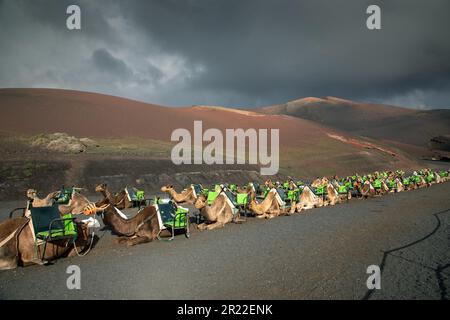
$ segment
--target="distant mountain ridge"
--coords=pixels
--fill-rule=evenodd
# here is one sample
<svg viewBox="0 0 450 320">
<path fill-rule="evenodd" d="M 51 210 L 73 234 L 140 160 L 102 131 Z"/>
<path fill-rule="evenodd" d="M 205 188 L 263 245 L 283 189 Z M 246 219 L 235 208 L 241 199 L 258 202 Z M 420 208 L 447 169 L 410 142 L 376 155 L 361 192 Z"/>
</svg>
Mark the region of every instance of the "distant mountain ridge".
<svg viewBox="0 0 450 320">
<path fill-rule="evenodd" d="M 450 110 L 445 109 L 427 110 L 418 110 L 371 103 L 360 103 L 333 97 L 317 98 L 309 97 L 288 102 L 283 104 L 259 108 L 259 112 L 267 114 L 281 114 L 309 120 L 352 134 L 382 140 L 390 141 L 404 145 L 404 144 L 427 149 L 431 137 L 450 134 Z"/>
</svg>

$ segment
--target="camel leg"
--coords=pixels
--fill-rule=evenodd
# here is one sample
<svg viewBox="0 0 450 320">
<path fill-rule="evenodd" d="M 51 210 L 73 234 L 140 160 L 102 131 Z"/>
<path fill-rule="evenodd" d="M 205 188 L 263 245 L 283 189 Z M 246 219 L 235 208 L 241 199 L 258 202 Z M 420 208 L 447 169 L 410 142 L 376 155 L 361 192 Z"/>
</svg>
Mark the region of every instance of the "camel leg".
<svg viewBox="0 0 450 320">
<path fill-rule="evenodd" d="M 134 237 L 136 238 L 131 238 L 127 240 L 127 246 L 132 246 L 143 243 L 151 242 L 153 240 L 149 237 Z"/>
<path fill-rule="evenodd" d="M 242 224 L 240 223 L 246 222 L 246 220 L 241 218 L 238 212 L 238 216 L 237 214 L 236 218 L 233 219 L 233 223 Z"/>
<path fill-rule="evenodd" d="M 5 258 L 6 257 L 0 258 L 0 270 L 5 270 L 14 269 L 17 267 L 18 263 L 18 258 L 16 255 L 15 257 L 11 257 Z"/>
<path fill-rule="evenodd" d="M 200 224 L 196 227 L 200 230 L 206 230 L 207 228 L 207 224 L 206 223 L 202 223 Z"/>
<path fill-rule="evenodd" d="M 216 222 L 211 224 L 210 224 L 206 226 L 207 231 L 208 230 L 211 230 L 224 227 L 224 223 L 220 222 Z"/>
<path fill-rule="evenodd" d="M 126 243 L 130 238 L 131 237 L 124 236 L 120 236 L 116 238 L 115 241 L 115 242 L 119 244 Z"/>
</svg>

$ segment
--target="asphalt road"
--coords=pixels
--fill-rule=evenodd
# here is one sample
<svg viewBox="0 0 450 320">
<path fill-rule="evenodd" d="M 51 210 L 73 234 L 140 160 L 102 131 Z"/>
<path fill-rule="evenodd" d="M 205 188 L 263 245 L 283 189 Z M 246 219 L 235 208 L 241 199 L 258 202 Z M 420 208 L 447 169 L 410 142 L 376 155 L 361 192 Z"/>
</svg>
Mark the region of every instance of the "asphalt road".
<svg viewBox="0 0 450 320">
<path fill-rule="evenodd" d="M 267 221 L 251 218 L 244 224 L 231 224 L 220 230 L 200 232 L 194 229 L 190 240 L 179 234 L 173 242 L 153 242 L 129 248 L 115 244 L 109 231 L 99 233 L 101 240 L 88 256 L 62 259 L 49 266 L 35 266 L 0 272 L 0 299 L 43 299 L 47 298 L 70 299 L 315 299 L 450 299 L 450 182 L 428 188 L 366 200 L 353 200 L 348 203 L 310 210 L 305 214 L 278 218 Z M 369 291 L 365 283 L 369 275 L 366 271 L 369 265 L 379 265 L 382 270 L 380 290 Z M 68 290 L 66 267 L 77 264 L 81 269 L 81 290 Z M 17 204 L 1 203 L 3 220 L 8 209 Z"/>
</svg>

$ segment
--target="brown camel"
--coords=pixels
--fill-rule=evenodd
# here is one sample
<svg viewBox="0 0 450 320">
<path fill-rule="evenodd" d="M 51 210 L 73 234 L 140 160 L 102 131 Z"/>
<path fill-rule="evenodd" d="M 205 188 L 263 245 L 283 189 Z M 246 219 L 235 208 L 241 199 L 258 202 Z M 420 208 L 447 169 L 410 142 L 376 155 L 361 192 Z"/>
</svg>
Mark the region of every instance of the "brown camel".
<svg viewBox="0 0 450 320">
<path fill-rule="evenodd" d="M 177 203 L 182 204 L 180 203 L 185 203 L 194 204 L 197 198 L 195 194 L 195 191 L 193 186 L 191 186 L 185 189 L 180 193 L 177 193 L 174 188 L 173 185 L 166 185 L 161 188 L 161 191 L 169 194 L 172 199 Z"/>
<path fill-rule="evenodd" d="M 73 192 L 70 200 L 68 204 L 64 205 L 58 205 L 58 209 L 62 216 L 69 213 L 74 214 L 82 214 L 85 208 L 91 203 L 86 197 L 81 194 L 77 192 Z M 53 201 L 51 195 L 55 197 L 60 192 L 53 192 L 48 195 L 45 199 L 40 199 L 36 197 L 36 191 L 33 189 L 29 189 L 27 192 L 27 196 L 30 200 L 33 207 L 42 207 L 49 206 L 53 205 Z M 25 216 L 29 217 L 30 212 L 27 209 L 25 212 Z"/>
<path fill-rule="evenodd" d="M 250 194 L 249 210 L 258 218 L 262 218 L 271 219 L 284 214 L 288 214 L 289 212 L 282 210 L 280 206 L 280 202 L 277 196 L 278 195 L 276 189 L 272 188 L 268 193 L 264 200 L 260 203 L 256 203 L 256 193 L 252 191 Z"/>
<path fill-rule="evenodd" d="M 307 186 L 305 186 L 300 196 L 299 202 L 297 203 L 293 203 L 291 209 L 291 213 L 297 212 L 301 212 L 301 211 L 323 206 L 324 204 L 322 197 L 319 197 L 313 193 L 311 189 Z"/>
<path fill-rule="evenodd" d="M 363 185 L 361 189 L 360 190 L 362 197 L 366 198 L 370 197 L 374 197 L 376 195 L 376 191 L 375 189 L 370 182 L 371 181 L 366 180 Z"/>
<path fill-rule="evenodd" d="M 405 187 L 399 178 L 397 178 L 395 179 L 396 185 L 396 190 L 397 192 L 401 192 L 405 191 Z"/>
<path fill-rule="evenodd" d="M 83 223 L 75 221 L 78 232 L 78 237 L 75 243 L 75 248 L 66 240 L 48 242 L 44 253 L 42 251 L 45 246 L 41 245 L 36 248 L 35 245 L 34 233 L 29 218 L 25 217 L 21 217 L 7 220 L 0 224 L 0 270 L 12 269 L 20 265 L 25 266 L 33 264 L 43 264 L 42 257 L 44 261 L 52 261 L 60 257 L 73 256 L 78 252 L 82 252 L 91 242 L 87 226 Z"/>
<path fill-rule="evenodd" d="M 128 199 L 125 200 L 126 196 L 126 194 L 125 190 L 123 190 L 117 194 L 112 194 L 107 187 L 107 184 L 100 184 L 96 186 L 95 191 L 102 194 L 104 198 L 95 204 L 99 206 L 103 204 L 111 204 L 116 207 L 120 209 L 124 209 L 126 206 L 127 202 L 126 202 Z"/>
<path fill-rule="evenodd" d="M 33 202 L 33 206 L 36 207 L 40 207 L 51 206 L 56 198 L 60 193 L 59 191 L 52 192 L 48 194 L 45 198 L 41 199 L 37 196 L 37 191 L 34 189 L 28 189 L 26 193 L 27 198 L 31 201 Z"/>
<path fill-rule="evenodd" d="M 322 179 L 318 178 L 311 183 L 311 186 L 315 188 L 316 188 L 323 185 L 328 185 L 329 181 L 327 177 L 323 177 Z"/>
<path fill-rule="evenodd" d="M 326 203 L 323 204 L 325 205 L 335 205 L 335 204 L 340 202 L 341 200 L 339 196 L 339 194 L 332 184 L 329 182 L 326 189 L 327 193 L 326 199 L 327 199 Z"/>
<path fill-rule="evenodd" d="M 160 230 L 156 208 L 153 206 L 148 206 L 139 211 L 133 218 L 125 219 L 118 213 L 113 205 L 109 204 L 104 208 L 96 208 L 96 213 L 102 217 L 103 223 L 111 228 L 119 237 L 117 240 L 118 243 L 125 243 L 129 246 L 136 245 L 142 243 L 150 242 L 156 239 Z"/>
<path fill-rule="evenodd" d="M 203 194 L 199 195 L 195 202 L 195 207 L 200 211 L 201 215 L 205 218 L 207 222 L 198 225 L 199 230 L 211 230 L 222 227 L 226 224 L 232 222 L 236 223 L 240 223 L 246 221 L 241 219 L 239 213 L 234 213 L 234 206 L 224 193 L 220 193 L 215 199 L 211 205 L 207 205 L 207 197 Z"/>
</svg>

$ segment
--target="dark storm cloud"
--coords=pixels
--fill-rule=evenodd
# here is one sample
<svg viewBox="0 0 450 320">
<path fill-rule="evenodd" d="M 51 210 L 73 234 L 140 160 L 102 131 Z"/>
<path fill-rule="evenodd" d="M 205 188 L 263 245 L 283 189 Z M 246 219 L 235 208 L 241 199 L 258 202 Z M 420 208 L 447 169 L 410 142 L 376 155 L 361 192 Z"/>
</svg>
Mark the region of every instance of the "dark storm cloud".
<svg viewBox="0 0 450 320">
<path fill-rule="evenodd" d="M 52 58 L 29 56 L 25 66 L 40 79 L 30 84 L 37 87 L 41 84 L 112 93 L 157 103 L 182 105 L 199 104 L 216 104 L 249 106 L 279 103 L 305 96 L 338 96 L 351 99 L 385 102 L 414 107 L 450 107 L 450 44 L 448 32 L 450 28 L 450 3 L 445 0 L 421 1 L 392 0 L 388 1 L 343 1 L 245 0 L 209 1 L 205 0 L 97 1 L 79 1 L 82 11 L 82 32 L 71 32 L 65 29 L 65 8 L 73 1 L 25 1 L 15 2 L 4 0 L 0 10 L 8 6 L 11 15 L 18 14 L 18 19 L 9 19 L 10 25 L 0 26 L 20 35 L 28 28 L 14 26 L 19 23 L 35 25 L 34 47 L 39 50 L 55 45 L 53 32 L 60 36 L 58 46 L 69 46 L 70 50 L 58 52 L 57 63 L 64 71 L 59 70 L 56 66 L 41 69 L 37 65 L 52 65 Z M 14 68 L 14 54 L 7 54 L 0 62 L 0 67 L 9 72 L 7 81 L 0 74 L 0 86 L 30 86 L 25 67 Z M 378 4 L 382 10 L 382 30 L 371 31 L 366 28 L 366 8 L 371 4 Z M 108 81 L 106 71 L 114 75 L 120 81 Z M 0 33 L 0 40 L 11 41 L 3 39 L 7 32 Z M 96 68 L 88 68 L 90 60 Z"/>
<path fill-rule="evenodd" d="M 94 64 L 100 71 L 108 73 L 114 76 L 127 78 L 132 75 L 132 71 L 128 67 L 125 62 L 119 59 L 114 57 L 105 49 L 99 49 L 94 52 L 92 58 Z"/>
</svg>

